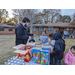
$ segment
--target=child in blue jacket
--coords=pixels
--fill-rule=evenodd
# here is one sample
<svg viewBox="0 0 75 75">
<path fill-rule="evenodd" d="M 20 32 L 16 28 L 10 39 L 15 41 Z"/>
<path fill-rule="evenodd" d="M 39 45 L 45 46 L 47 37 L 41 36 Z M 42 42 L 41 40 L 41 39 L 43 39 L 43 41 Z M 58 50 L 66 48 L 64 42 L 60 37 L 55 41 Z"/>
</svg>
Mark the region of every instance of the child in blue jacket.
<svg viewBox="0 0 75 75">
<path fill-rule="evenodd" d="M 48 37 L 47 37 L 45 32 L 43 31 L 41 36 L 39 38 L 41 44 L 48 44 Z"/>
</svg>

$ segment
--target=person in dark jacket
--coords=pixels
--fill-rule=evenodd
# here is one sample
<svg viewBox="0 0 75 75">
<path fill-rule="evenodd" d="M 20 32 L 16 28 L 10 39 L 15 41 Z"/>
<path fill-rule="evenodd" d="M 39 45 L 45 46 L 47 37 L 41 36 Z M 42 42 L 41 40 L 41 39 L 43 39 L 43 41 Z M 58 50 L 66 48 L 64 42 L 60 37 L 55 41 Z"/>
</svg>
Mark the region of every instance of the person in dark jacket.
<svg viewBox="0 0 75 75">
<path fill-rule="evenodd" d="M 55 65 L 61 65 L 61 61 L 63 57 L 63 53 L 65 49 L 65 43 L 62 38 L 62 35 L 60 31 L 56 31 L 53 35 L 53 37 L 55 40 L 56 41 L 54 46 L 54 50 L 51 55 L 54 59 L 55 57 Z"/>
<path fill-rule="evenodd" d="M 29 36 L 33 36 L 33 34 L 31 34 L 26 31 L 26 27 L 27 27 L 30 21 L 26 16 L 22 21 L 23 22 L 19 24 L 16 28 L 16 45 L 22 44 L 26 44 L 29 38 Z"/>
</svg>

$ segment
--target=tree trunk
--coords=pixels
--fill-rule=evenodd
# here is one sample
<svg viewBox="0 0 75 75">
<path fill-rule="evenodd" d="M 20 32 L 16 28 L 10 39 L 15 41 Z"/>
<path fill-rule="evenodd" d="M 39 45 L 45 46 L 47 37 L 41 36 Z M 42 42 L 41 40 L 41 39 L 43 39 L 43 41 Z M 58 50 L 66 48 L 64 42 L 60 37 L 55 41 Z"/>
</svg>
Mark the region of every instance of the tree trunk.
<svg viewBox="0 0 75 75">
<path fill-rule="evenodd" d="M 32 32 L 32 24 L 31 26 L 31 34 Z"/>
<path fill-rule="evenodd" d="M 32 33 L 32 23 L 30 24 L 31 28 L 31 32 L 29 33 Z"/>
</svg>

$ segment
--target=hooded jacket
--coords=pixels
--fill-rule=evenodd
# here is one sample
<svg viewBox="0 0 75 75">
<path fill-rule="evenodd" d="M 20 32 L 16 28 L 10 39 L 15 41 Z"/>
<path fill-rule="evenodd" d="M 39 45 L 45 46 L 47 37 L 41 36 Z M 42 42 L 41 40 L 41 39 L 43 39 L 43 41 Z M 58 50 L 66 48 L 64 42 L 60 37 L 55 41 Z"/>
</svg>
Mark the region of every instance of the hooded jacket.
<svg viewBox="0 0 75 75">
<path fill-rule="evenodd" d="M 63 56 L 63 52 L 65 51 L 65 43 L 62 38 L 62 35 L 60 31 L 56 31 L 53 35 L 53 37 L 55 40 L 56 41 L 54 47 L 54 52 L 53 50 L 52 55 L 55 59 L 59 60 L 62 60 Z"/>
<path fill-rule="evenodd" d="M 72 53 L 70 49 L 66 55 L 64 60 L 65 64 L 71 65 L 75 65 L 75 57 Z"/>
</svg>

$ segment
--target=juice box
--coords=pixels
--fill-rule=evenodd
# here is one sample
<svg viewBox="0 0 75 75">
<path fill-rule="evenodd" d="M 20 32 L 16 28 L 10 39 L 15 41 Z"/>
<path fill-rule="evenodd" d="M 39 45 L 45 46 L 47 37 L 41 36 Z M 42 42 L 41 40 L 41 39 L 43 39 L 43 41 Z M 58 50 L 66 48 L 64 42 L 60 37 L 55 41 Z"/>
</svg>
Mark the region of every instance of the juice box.
<svg viewBox="0 0 75 75">
<path fill-rule="evenodd" d="M 48 50 L 41 50 L 41 64 L 44 65 L 49 65 L 50 58 L 50 54 Z"/>
<path fill-rule="evenodd" d="M 42 50 L 50 50 L 50 49 L 49 45 L 43 45 L 42 43 Z"/>
<path fill-rule="evenodd" d="M 35 47 L 33 49 L 32 47 L 33 53 L 33 62 L 36 63 L 40 64 L 41 63 L 41 59 L 40 54 L 41 56 L 40 52 L 41 48 Z"/>
</svg>

